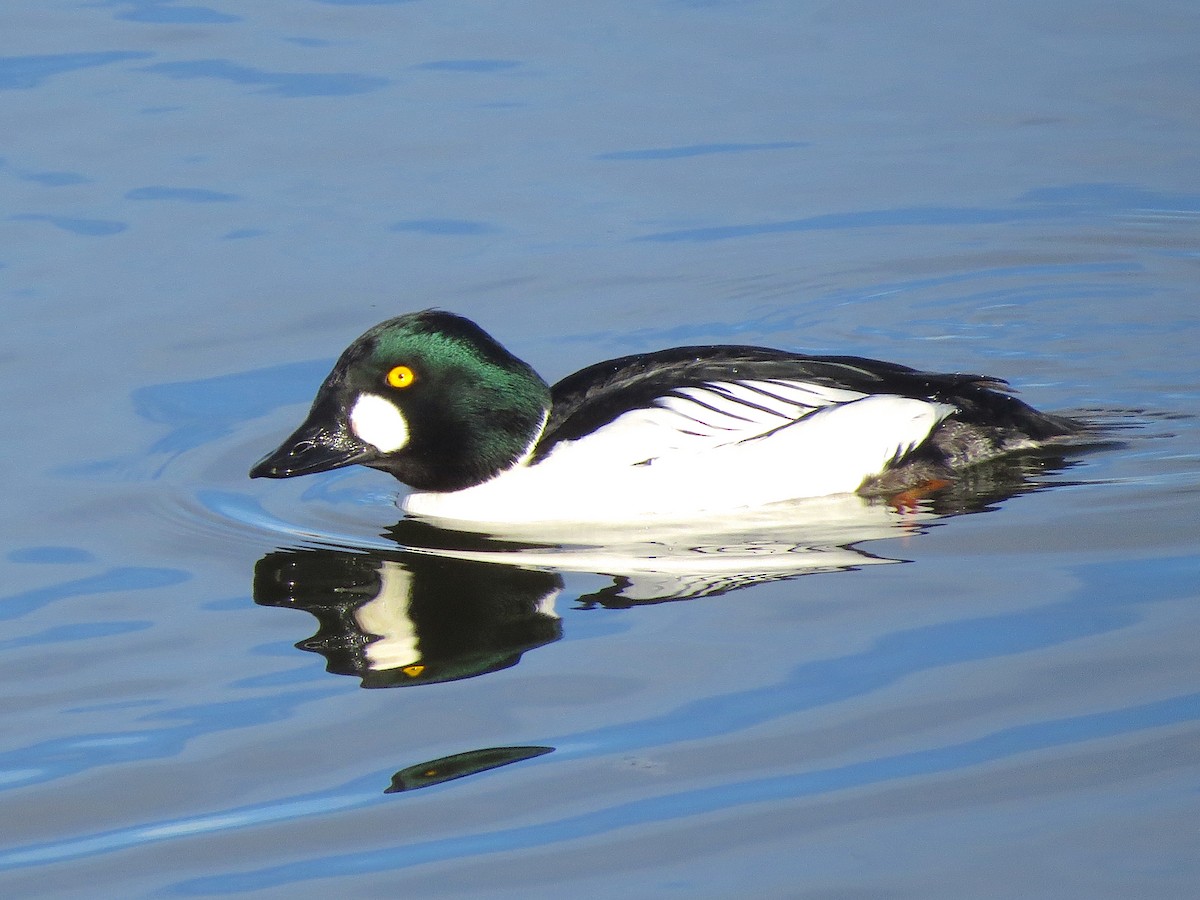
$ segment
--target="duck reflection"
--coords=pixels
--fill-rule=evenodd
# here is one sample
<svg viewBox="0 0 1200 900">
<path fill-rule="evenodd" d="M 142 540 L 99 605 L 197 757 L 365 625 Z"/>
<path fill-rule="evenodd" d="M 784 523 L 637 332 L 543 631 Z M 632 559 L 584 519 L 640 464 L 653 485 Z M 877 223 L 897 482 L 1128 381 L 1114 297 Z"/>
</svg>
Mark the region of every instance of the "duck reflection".
<svg viewBox="0 0 1200 900">
<path fill-rule="evenodd" d="M 359 676 L 363 687 L 375 688 L 446 682 L 502 670 L 516 664 L 524 652 L 560 639 L 561 623 L 553 608 L 562 583 L 559 576 L 538 570 L 415 553 L 362 552 L 316 549 L 270 552 L 257 563 L 254 581 L 254 600 L 261 605 L 301 608 L 318 619 L 318 632 L 295 646 L 325 656 L 329 673 Z"/>
<path fill-rule="evenodd" d="M 1066 468 L 1060 457 L 1026 458 L 974 470 L 953 486 L 923 498 L 901 497 L 885 503 L 847 495 L 799 501 L 738 516 L 736 521 L 637 524 L 618 527 L 507 528 L 489 534 L 455 529 L 451 524 L 407 517 L 387 530 L 388 548 L 318 548 L 273 551 L 256 563 L 253 598 L 261 605 L 304 609 L 318 620 L 317 632 L 295 646 L 324 656 L 330 673 L 357 676 L 365 688 L 422 685 L 474 677 L 516 666 L 526 652 L 559 640 L 563 630 L 554 605 L 564 585 L 560 572 L 603 574 L 611 583 L 589 594 L 572 595 L 581 608 L 621 608 L 715 596 L 766 582 L 904 561 L 885 540 L 919 535 L 933 523 L 955 515 L 987 511 L 1006 498 L 1041 488 L 1038 476 Z M 485 747 L 410 765 L 396 772 L 384 793 L 411 792 L 550 754 L 553 746 Z"/>
<path fill-rule="evenodd" d="M 836 572 L 905 560 L 863 548 L 869 543 L 918 534 L 939 518 L 991 509 L 1000 500 L 1038 488 L 1037 476 L 1066 467 L 1061 457 L 1026 457 L 979 469 L 952 487 L 925 498 L 895 498 L 887 503 L 848 494 L 797 501 L 739 515 L 734 521 L 640 523 L 635 525 L 505 529 L 491 534 L 458 530 L 447 523 L 405 517 L 385 533 L 396 549 L 326 549 L 280 550 L 265 555 L 256 566 L 253 595 L 260 605 L 301 608 L 318 619 L 318 632 L 295 646 L 324 655 L 331 673 L 357 676 L 366 688 L 407 686 L 451 681 L 495 672 L 516 665 L 524 653 L 560 639 L 563 630 L 554 604 L 564 584 L 558 572 L 598 573 L 611 579 L 611 584 L 576 599 L 581 607 L 621 608 L 719 595 L 749 586 L 819 572 Z"/>
</svg>

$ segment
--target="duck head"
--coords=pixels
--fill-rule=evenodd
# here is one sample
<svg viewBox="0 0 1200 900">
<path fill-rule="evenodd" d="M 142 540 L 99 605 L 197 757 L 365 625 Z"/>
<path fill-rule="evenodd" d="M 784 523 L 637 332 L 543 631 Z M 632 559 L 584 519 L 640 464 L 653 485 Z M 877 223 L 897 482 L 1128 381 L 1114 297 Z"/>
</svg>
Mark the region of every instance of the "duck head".
<svg viewBox="0 0 1200 900">
<path fill-rule="evenodd" d="M 367 331 L 346 349 L 319 389 L 305 422 L 275 450 L 252 467 L 250 477 L 286 478 L 360 464 L 386 471 L 419 491 L 453 491 L 485 482 L 524 457 L 539 435 L 550 406 L 550 389 L 531 367 L 515 357 L 470 320 L 446 312 L 429 310 L 393 318 Z"/>
</svg>

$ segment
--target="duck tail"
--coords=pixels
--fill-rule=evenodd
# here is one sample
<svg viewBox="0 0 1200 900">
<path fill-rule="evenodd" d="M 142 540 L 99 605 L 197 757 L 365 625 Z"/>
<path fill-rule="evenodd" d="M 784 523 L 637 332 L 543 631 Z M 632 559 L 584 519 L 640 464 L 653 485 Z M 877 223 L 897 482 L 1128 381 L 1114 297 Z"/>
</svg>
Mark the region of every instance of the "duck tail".
<svg viewBox="0 0 1200 900">
<path fill-rule="evenodd" d="M 946 400 L 957 407 L 957 411 L 949 417 L 932 437 L 933 447 L 952 468 L 967 465 L 1008 453 L 1034 450 L 1043 447 L 1084 442 L 1095 436 L 1095 427 L 1090 423 L 1073 417 L 1039 411 L 1016 397 L 1008 383 L 996 378 L 967 376 L 957 384 Z"/>
</svg>

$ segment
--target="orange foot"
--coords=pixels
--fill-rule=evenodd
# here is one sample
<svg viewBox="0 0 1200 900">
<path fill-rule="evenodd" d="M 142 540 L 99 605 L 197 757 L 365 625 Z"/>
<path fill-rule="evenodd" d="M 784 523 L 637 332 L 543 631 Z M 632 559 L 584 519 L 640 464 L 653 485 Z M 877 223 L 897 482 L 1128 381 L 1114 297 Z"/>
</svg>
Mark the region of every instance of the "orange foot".
<svg viewBox="0 0 1200 900">
<path fill-rule="evenodd" d="M 887 502 L 900 513 L 918 511 L 922 501 L 951 484 L 947 479 L 931 479 L 894 495 Z"/>
</svg>

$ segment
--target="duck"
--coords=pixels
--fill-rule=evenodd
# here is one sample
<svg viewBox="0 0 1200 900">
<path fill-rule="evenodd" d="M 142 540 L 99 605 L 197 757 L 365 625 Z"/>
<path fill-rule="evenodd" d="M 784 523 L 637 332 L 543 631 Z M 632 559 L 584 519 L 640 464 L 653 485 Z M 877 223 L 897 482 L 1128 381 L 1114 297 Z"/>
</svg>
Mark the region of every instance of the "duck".
<svg viewBox="0 0 1200 900">
<path fill-rule="evenodd" d="M 400 505 L 409 516 L 482 523 L 633 521 L 656 517 L 728 516 L 743 510 L 842 493 L 874 498 L 937 488 L 984 461 L 1079 439 L 1087 426 L 1073 418 L 1041 412 L 1014 396 L 1007 382 L 990 376 L 927 372 L 890 362 L 852 356 L 822 356 L 744 345 L 686 346 L 630 355 L 593 364 L 550 385 L 476 323 L 452 312 L 431 308 L 386 320 L 365 332 L 344 351 L 320 387 L 304 422 L 250 470 L 251 478 L 287 478 L 360 465 L 387 472 L 412 489 Z"/>
</svg>

